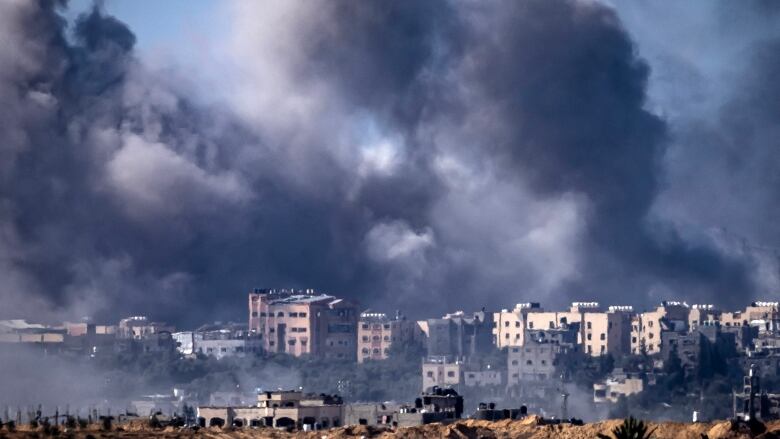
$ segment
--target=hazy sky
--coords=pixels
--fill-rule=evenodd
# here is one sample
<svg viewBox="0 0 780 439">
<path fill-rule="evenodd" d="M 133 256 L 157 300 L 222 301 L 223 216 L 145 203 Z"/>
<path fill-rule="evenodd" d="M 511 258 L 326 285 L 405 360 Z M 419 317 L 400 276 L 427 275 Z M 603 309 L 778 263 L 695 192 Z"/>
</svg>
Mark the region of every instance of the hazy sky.
<svg viewBox="0 0 780 439">
<path fill-rule="evenodd" d="M 390 313 L 397 308 L 414 315 L 433 315 L 457 309 L 503 308 L 532 299 L 552 308 L 576 299 L 645 306 L 670 298 L 736 307 L 753 298 L 776 299 L 780 290 L 778 205 L 780 32 L 778 7 L 767 1 L 614 2 L 572 1 L 285 2 L 108 0 L 95 10 L 90 1 L 78 0 L 65 7 L 19 0 L 0 3 L 0 204 L 1 317 L 114 319 L 139 312 L 187 325 L 210 320 L 245 319 L 245 293 L 254 287 L 314 287 Z"/>
</svg>

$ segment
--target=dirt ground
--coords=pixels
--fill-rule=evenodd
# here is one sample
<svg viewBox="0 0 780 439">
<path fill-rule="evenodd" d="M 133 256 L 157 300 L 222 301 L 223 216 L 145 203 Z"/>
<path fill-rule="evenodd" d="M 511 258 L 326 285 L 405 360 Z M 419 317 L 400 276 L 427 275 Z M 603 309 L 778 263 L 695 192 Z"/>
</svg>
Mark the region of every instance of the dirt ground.
<svg viewBox="0 0 780 439">
<path fill-rule="evenodd" d="M 406 439 L 423 438 L 474 439 L 482 438 L 545 439 L 551 438 L 576 439 L 592 439 L 601 434 L 612 437 L 611 430 L 622 421 L 612 420 L 578 426 L 566 425 L 544 425 L 538 417 L 532 416 L 518 421 L 490 421 L 464 420 L 447 425 L 435 424 L 394 430 L 363 426 L 342 427 L 323 431 L 289 433 L 271 429 L 221 429 L 214 427 L 195 430 L 169 427 L 164 429 L 151 429 L 146 422 L 137 421 L 116 426 L 110 431 L 101 431 L 97 425 L 84 429 L 69 430 L 61 429 L 56 432 L 57 436 L 65 438 L 172 438 L 182 437 L 223 439 L 232 438 L 240 439 L 259 438 L 285 439 L 290 438 L 319 439 L 375 438 L 380 439 L 401 438 Z M 780 422 L 773 422 L 752 433 L 746 425 L 737 425 L 727 420 L 709 423 L 650 423 L 655 439 L 682 439 L 771 438 L 780 438 Z M 41 428 L 31 430 L 23 426 L 14 432 L 0 431 L 0 438 L 28 438 L 53 436 Z"/>
</svg>

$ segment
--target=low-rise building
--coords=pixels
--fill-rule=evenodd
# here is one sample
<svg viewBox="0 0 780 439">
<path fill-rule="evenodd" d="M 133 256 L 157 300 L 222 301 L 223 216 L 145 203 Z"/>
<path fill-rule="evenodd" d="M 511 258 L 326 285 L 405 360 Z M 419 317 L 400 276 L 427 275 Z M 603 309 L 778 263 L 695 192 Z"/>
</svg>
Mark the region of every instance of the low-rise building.
<svg viewBox="0 0 780 439">
<path fill-rule="evenodd" d="M 142 339 L 150 335 L 162 332 L 172 333 L 175 332 L 175 328 L 171 325 L 159 322 L 152 322 L 145 316 L 133 316 L 120 320 L 116 332 L 118 338 L 129 339 Z"/>
<path fill-rule="evenodd" d="M 625 397 L 642 392 L 645 386 L 645 381 L 640 374 L 628 373 L 617 367 L 605 381 L 594 383 L 593 388 L 593 399 L 595 403 L 604 403 L 608 402 L 615 403 L 622 397 Z"/>
<path fill-rule="evenodd" d="M 248 331 L 245 325 L 230 323 L 225 325 L 217 323 L 212 325 L 205 325 L 194 331 L 189 331 L 174 333 L 173 337 L 177 343 L 177 349 L 184 355 L 200 354 L 220 358 L 231 356 L 236 356 L 240 357 L 262 353 L 262 334 Z"/>
<path fill-rule="evenodd" d="M 342 399 L 336 395 L 314 394 L 307 394 L 300 391 L 277 391 L 275 392 L 263 392 L 258 395 L 256 405 L 250 406 L 204 406 L 198 407 L 197 414 L 203 426 L 265 427 L 283 428 L 291 430 L 322 429 L 341 426 L 344 418 L 344 407 Z"/>
<path fill-rule="evenodd" d="M 428 356 L 422 364 L 422 391 L 425 392 L 435 387 L 456 387 L 463 382 L 463 373 L 465 366 L 465 362 L 461 359 L 444 356 Z"/>
</svg>

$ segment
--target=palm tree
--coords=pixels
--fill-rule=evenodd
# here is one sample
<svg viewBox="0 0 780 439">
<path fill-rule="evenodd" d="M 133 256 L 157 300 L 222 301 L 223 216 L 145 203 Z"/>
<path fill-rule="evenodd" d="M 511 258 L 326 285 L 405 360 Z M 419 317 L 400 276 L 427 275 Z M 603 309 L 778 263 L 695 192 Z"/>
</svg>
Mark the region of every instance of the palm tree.
<svg viewBox="0 0 780 439">
<path fill-rule="evenodd" d="M 652 434 L 655 429 L 649 431 L 649 426 L 643 422 L 632 417 L 623 420 L 623 423 L 612 430 L 612 433 L 616 439 L 650 439 Z"/>
</svg>

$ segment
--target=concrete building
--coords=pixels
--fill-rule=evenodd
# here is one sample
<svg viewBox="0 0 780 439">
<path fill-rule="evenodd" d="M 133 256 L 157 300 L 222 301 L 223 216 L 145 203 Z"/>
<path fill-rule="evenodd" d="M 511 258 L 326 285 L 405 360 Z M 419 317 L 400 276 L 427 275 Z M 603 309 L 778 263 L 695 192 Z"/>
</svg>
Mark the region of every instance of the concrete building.
<svg viewBox="0 0 780 439">
<path fill-rule="evenodd" d="M 150 321 L 147 316 L 133 316 L 120 320 L 116 333 L 118 338 L 129 339 L 142 339 L 150 335 L 162 332 L 166 332 L 171 333 L 175 332 L 175 328 L 171 325 L 164 323 Z"/>
<path fill-rule="evenodd" d="M 417 322 L 407 319 L 398 313 L 394 318 L 390 318 L 384 313 L 378 313 L 368 310 L 360 314 L 357 332 L 357 358 L 359 363 L 369 360 L 382 360 L 387 358 L 390 347 L 395 343 L 409 343 L 422 340 L 422 333 Z"/>
<path fill-rule="evenodd" d="M 645 386 L 645 380 L 638 374 L 634 374 L 626 372 L 619 368 L 616 368 L 605 381 L 599 382 L 593 384 L 593 401 L 596 403 L 616 403 L 621 397 L 625 397 L 642 392 Z"/>
<path fill-rule="evenodd" d="M 747 321 L 749 325 L 758 328 L 759 333 L 770 333 L 780 331 L 780 313 L 777 311 L 780 306 L 780 302 L 757 301 L 750 304 L 742 314 L 743 319 Z"/>
<path fill-rule="evenodd" d="M 513 346 L 522 346 L 524 342 L 524 336 L 527 325 L 527 314 L 531 312 L 542 312 L 542 309 L 538 303 L 518 303 L 513 310 L 504 309 L 493 314 L 494 327 L 493 330 L 494 343 L 497 347 L 502 348 Z"/>
<path fill-rule="evenodd" d="M 483 369 L 473 370 L 470 368 L 466 368 L 463 372 L 463 377 L 462 381 L 464 387 L 477 387 L 481 388 L 490 387 L 496 387 L 505 385 L 506 380 L 505 379 L 506 371 L 495 369 Z"/>
<path fill-rule="evenodd" d="M 690 307 L 686 302 L 664 301 L 656 310 L 642 313 L 632 318 L 631 337 L 631 352 L 635 354 L 645 353 L 651 355 L 660 353 L 662 348 L 662 333 L 666 331 L 684 332 L 688 331 Z"/>
<path fill-rule="evenodd" d="M 261 334 L 248 331 L 246 325 L 231 323 L 224 325 L 218 323 L 211 325 L 205 325 L 193 331 L 179 332 L 172 334 L 177 343 L 177 350 L 185 355 L 201 354 L 215 357 L 219 359 L 230 356 L 242 357 L 261 353 L 263 349 L 263 343 Z"/>
<path fill-rule="evenodd" d="M 619 355 L 630 352 L 631 347 L 630 336 L 630 330 L 633 313 L 633 308 L 629 306 L 610 306 L 606 311 L 596 302 L 573 302 L 569 310 L 561 312 L 536 312 L 527 314 L 527 329 L 531 330 L 550 329 L 558 329 L 568 325 L 577 324 L 579 329 L 577 343 L 581 345 L 583 353 L 593 356 L 599 356 L 608 354 Z"/>
<path fill-rule="evenodd" d="M 510 386 L 519 384 L 525 381 L 539 381 L 557 379 L 560 375 L 563 362 L 574 362 L 581 353 L 577 340 L 579 332 L 579 324 L 575 323 L 552 329 L 545 329 L 527 330 L 525 337 L 525 344 L 521 346 L 515 346 L 508 348 L 507 361 L 507 384 Z"/>
<path fill-rule="evenodd" d="M 450 358 L 443 356 L 428 356 L 422 364 L 422 391 L 425 392 L 435 387 L 458 387 L 463 381 L 463 372 L 465 368 L 465 363 L 463 360 Z"/>
<path fill-rule="evenodd" d="M 344 418 L 344 407 L 342 399 L 337 396 L 321 394 L 320 395 L 308 394 L 298 391 L 277 391 L 275 392 L 264 392 L 258 395 L 257 404 L 253 406 L 238 407 L 234 406 L 206 406 L 198 407 L 197 414 L 205 426 L 261 427 L 265 426 L 292 430 L 317 429 L 323 429 L 341 426 Z"/>
<path fill-rule="evenodd" d="M 63 348 L 67 333 L 65 328 L 55 328 L 44 325 L 28 323 L 25 320 L 15 319 L 13 320 L 0 320 L 0 343 L 9 343 L 34 345 L 46 349 L 51 349 L 58 350 Z"/>
<path fill-rule="evenodd" d="M 298 356 L 309 354 L 326 358 L 356 361 L 357 348 L 357 326 L 358 314 L 355 305 L 351 302 L 328 295 L 317 293 L 313 290 L 267 290 L 255 289 L 249 296 L 249 330 L 258 334 L 263 341 L 263 347 L 266 352 L 285 353 Z"/>
<path fill-rule="evenodd" d="M 427 350 L 429 356 L 443 356 L 465 358 L 489 352 L 493 349 L 493 314 L 484 311 L 467 314 L 462 311 L 444 315 L 443 319 L 427 319 Z"/>
</svg>

